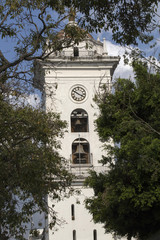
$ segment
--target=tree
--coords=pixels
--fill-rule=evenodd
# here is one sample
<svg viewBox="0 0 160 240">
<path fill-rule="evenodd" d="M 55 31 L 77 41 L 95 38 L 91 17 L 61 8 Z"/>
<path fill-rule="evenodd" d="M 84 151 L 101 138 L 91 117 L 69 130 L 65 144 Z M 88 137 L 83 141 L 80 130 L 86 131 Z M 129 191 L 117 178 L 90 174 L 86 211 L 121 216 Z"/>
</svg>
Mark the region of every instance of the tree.
<svg viewBox="0 0 160 240">
<path fill-rule="evenodd" d="M 28 83 L 32 84 L 33 74 L 33 61 L 36 59 L 44 59 L 57 50 L 61 50 L 65 47 L 69 46 L 80 41 L 86 36 L 86 32 L 81 29 L 81 27 L 90 32 L 97 31 L 101 31 L 102 27 L 105 30 L 112 30 L 113 38 L 117 43 L 124 44 L 137 44 L 138 39 L 145 43 L 152 39 L 151 33 L 155 28 L 160 26 L 154 21 L 154 17 L 157 15 L 156 11 L 159 1 L 155 0 L 146 1 L 142 0 L 138 0 L 128 1 L 124 0 L 120 1 L 115 0 L 113 1 L 108 0 L 96 1 L 90 1 L 58 0 L 54 1 L 50 0 L 46 1 L 40 0 L 24 1 L 26 0 L 3 0 L 0 5 L 0 37 L 2 42 L 9 43 L 4 50 L 3 44 L 1 44 L 0 53 L 0 72 L 1 76 L 7 72 L 9 81 L 12 88 L 25 82 L 25 91 L 32 88 Z M 79 27 L 75 25 L 66 25 L 68 17 L 73 20 L 75 16 L 75 11 L 77 14 L 76 16 Z M 60 38 L 58 32 L 64 28 L 64 38 Z M 6 53 L 9 48 L 12 54 Z"/>
<path fill-rule="evenodd" d="M 120 43 L 137 44 L 137 38 L 145 42 L 149 40 L 145 33 L 150 25 L 154 16 L 156 7 L 159 1 L 155 0 L 145 1 L 141 0 L 132 2 L 124 0 L 120 2 L 116 0 L 112 1 L 93 1 L 57 0 L 53 1 L 33 0 L 2 0 L 0 4 L 0 38 L 2 43 L 8 43 L 7 47 L 3 48 L 1 44 L 0 50 L 0 127 L 2 135 L 0 139 L 0 143 L 1 153 L 0 158 L 1 170 L 1 192 L 0 201 L 1 219 L 0 234 L 2 239 L 7 239 L 10 235 L 14 235 L 20 239 L 24 229 L 20 223 L 29 221 L 29 215 L 36 211 L 34 207 L 38 206 L 39 210 L 48 211 L 44 198 L 44 195 L 51 191 L 54 197 L 61 197 L 57 190 L 62 190 L 62 187 L 68 186 L 70 177 L 62 167 L 61 162 L 62 158 L 58 155 L 56 149 L 50 146 L 57 147 L 56 138 L 60 129 L 63 125 L 58 116 L 50 113 L 46 114 L 42 111 L 25 106 L 20 106 L 20 102 L 26 93 L 30 94 L 33 82 L 33 61 L 37 59 L 45 59 L 56 50 L 61 51 L 62 49 L 80 41 L 86 36 L 86 32 L 80 28 L 81 27 L 91 31 L 95 30 L 100 31 L 102 27 L 106 30 L 111 28 L 113 32 L 113 39 Z M 75 17 L 74 11 L 70 12 L 70 8 L 76 9 L 78 22 L 80 27 L 74 25 L 65 25 L 69 15 L 71 21 Z M 59 178 L 66 181 L 59 182 L 53 181 L 52 176 Z M 18 210 L 18 206 L 19 200 L 23 202 L 20 213 Z M 63 29 L 64 37 L 60 38 L 58 33 Z M 9 55 L 7 50 L 12 51 Z M 38 191 L 35 187 L 40 186 Z M 35 180 L 36 185 L 32 184 Z M 31 135 L 30 129 L 33 131 Z"/>
<path fill-rule="evenodd" d="M 31 219 L 32 214 L 39 212 L 49 213 L 53 216 L 50 226 L 54 225 L 57 220 L 53 209 L 49 209 L 47 203 L 46 196 L 51 193 L 53 199 L 61 199 L 65 194 L 66 187 L 70 186 L 71 180 L 71 175 L 67 172 L 65 160 L 59 155 L 58 151 L 60 144 L 56 139 L 63 134 L 62 130 L 65 126 L 65 122 L 62 122 L 57 114 L 53 113 L 44 114 L 44 111 L 27 106 L 20 106 L 15 108 L 13 105 L 5 101 L 0 94 L 0 166 L 1 171 L 0 178 L 0 239 L 6 240 L 12 236 L 18 239 L 23 239 L 23 234 L 26 229 L 26 225 Z"/>
<path fill-rule="evenodd" d="M 159 119 L 160 109 L 160 102 L 159 98 L 160 90 L 160 73 L 151 73 L 145 64 L 134 62 L 133 66 L 135 74 L 135 83 L 128 79 L 118 79 L 114 85 L 114 91 L 111 93 L 105 93 L 96 99 L 100 110 L 100 114 L 96 122 L 99 135 L 101 139 L 105 144 L 107 152 L 106 156 L 103 156 L 102 163 L 108 165 L 108 172 L 98 174 L 92 171 L 85 183 L 94 189 L 94 197 L 87 200 L 86 205 L 92 215 L 95 222 L 102 222 L 106 231 L 117 234 L 121 236 L 127 236 L 130 240 L 132 236 L 138 239 L 145 239 L 159 230 L 160 222 L 160 130 L 160 123 Z"/>
</svg>

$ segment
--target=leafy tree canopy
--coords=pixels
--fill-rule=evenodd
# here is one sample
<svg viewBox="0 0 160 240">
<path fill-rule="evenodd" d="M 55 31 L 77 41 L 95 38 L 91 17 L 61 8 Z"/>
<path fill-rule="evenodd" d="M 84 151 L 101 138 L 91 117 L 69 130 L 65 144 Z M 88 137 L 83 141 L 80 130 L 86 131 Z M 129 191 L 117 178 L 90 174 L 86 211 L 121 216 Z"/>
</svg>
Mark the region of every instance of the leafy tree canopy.
<svg viewBox="0 0 160 240">
<path fill-rule="evenodd" d="M 69 186 L 71 182 L 71 176 L 64 167 L 66 165 L 65 160 L 58 154 L 58 150 L 61 144 L 56 139 L 62 135 L 62 130 L 65 126 L 65 123 L 61 121 L 58 115 L 54 113 L 49 113 L 47 114 L 40 110 L 32 108 L 28 106 L 14 106 L 5 100 L 4 100 L 1 93 L 0 97 L 0 167 L 1 171 L 0 176 L 0 239 L 6 240 L 12 236 L 18 239 L 23 239 L 22 235 L 25 231 L 26 223 L 30 222 L 30 216 L 36 212 L 43 212 L 50 213 L 53 217 L 50 227 L 55 224 L 56 220 L 57 220 L 53 210 L 48 208 L 46 197 L 48 194 L 52 193 L 52 198 L 58 200 L 65 195 L 65 188 Z"/>
<path fill-rule="evenodd" d="M 106 145 L 107 155 L 103 156 L 102 163 L 108 165 L 108 172 L 98 174 L 92 171 L 85 184 L 93 188 L 95 193 L 94 197 L 87 200 L 86 205 L 89 210 L 93 215 L 94 221 L 104 223 L 105 231 L 128 237 L 130 240 L 132 236 L 138 239 L 148 239 L 146 238 L 159 230 L 160 222 L 160 123 L 159 119 L 160 111 L 160 77 L 159 73 L 151 73 L 145 64 L 134 62 L 133 65 L 136 80 L 133 82 L 129 79 L 118 79 L 114 85 L 114 92 L 101 94 L 101 98 L 97 97 L 97 102 L 100 109 L 100 114 L 96 122 L 99 135 L 102 140 Z"/>
<path fill-rule="evenodd" d="M 32 85 L 33 73 L 33 61 L 36 59 L 43 59 L 49 56 L 52 52 L 69 46 L 82 40 L 87 35 L 84 29 L 90 32 L 105 30 L 112 30 L 113 38 L 117 43 L 124 44 L 137 44 L 137 39 L 145 43 L 152 39 L 151 33 L 155 28 L 160 26 L 154 20 L 157 15 L 156 9 L 160 0 L 151 0 L 147 1 L 143 0 L 117 0 L 86 1 L 68 0 L 49 0 L 45 1 L 41 0 L 31 0 L 27 1 L 23 0 L 2 0 L 0 4 L 0 36 L 2 44 L 0 46 L 0 72 L 1 76 L 7 72 L 8 78 L 12 84 L 12 88 L 25 82 L 25 88 L 23 87 L 24 91 L 30 89 L 28 86 L 30 82 Z M 78 26 L 74 25 L 66 25 L 69 17 L 73 20 L 75 16 L 76 11 L 76 21 L 78 22 Z M 60 38 L 58 32 L 64 28 L 64 37 Z"/>
<path fill-rule="evenodd" d="M 2 0 L 0 4 L 0 37 L 1 41 L 0 48 L 0 129 L 1 133 L 0 140 L 0 163 L 1 167 L 0 196 L 0 230 L 1 238 L 6 239 L 11 235 L 15 235 L 17 240 L 21 238 L 24 229 L 20 223 L 29 221 L 29 215 L 36 211 L 36 206 L 43 211 L 48 211 L 44 197 L 48 192 L 53 192 L 53 198 L 59 198 L 61 190 L 70 183 L 70 177 L 62 167 L 63 159 L 58 155 L 56 137 L 61 133 L 61 129 L 64 125 L 56 114 L 46 114 L 42 111 L 26 106 L 15 105 L 9 99 L 18 101 L 22 92 L 31 91 L 31 86 L 33 83 L 33 61 L 36 59 L 43 59 L 47 57 L 54 51 L 59 50 L 72 44 L 76 43 L 85 37 L 86 32 L 77 26 L 65 26 L 70 12 L 70 7 L 80 13 L 76 15 L 79 26 L 89 31 L 99 31 L 103 28 L 106 30 L 112 29 L 113 33 L 113 39 L 119 43 L 124 44 L 136 44 L 138 37 L 142 42 L 146 42 L 150 39 L 145 34 L 151 25 L 155 13 L 155 9 L 159 1 L 155 0 L 146 1 L 142 0 L 130 1 L 104 0 L 100 1 L 52 0 Z M 61 38 L 57 33 L 64 28 L 65 37 Z M 53 177 L 63 179 L 59 183 L 54 181 Z M 20 206 L 21 211 L 19 211 L 19 201 L 26 202 Z M 4 42 L 6 47 L 2 47 Z"/>
<path fill-rule="evenodd" d="M 17 55 L 15 59 L 7 59 L 4 49 L 1 49 L 0 54 L 0 72 L 5 71 L 8 67 L 12 67 L 20 63 L 22 60 L 29 61 L 33 59 L 41 57 L 41 58 L 45 57 L 46 42 L 47 46 L 51 43 L 53 50 L 60 49 L 64 43 L 64 41 L 57 41 L 57 32 L 64 27 L 64 20 L 68 19 L 70 7 L 81 14 L 77 14 L 77 20 L 80 27 L 84 27 L 89 31 L 101 31 L 101 29 L 107 30 L 111 29 L 113 33 L 113 38 L 117 43 L 124 44 L 137 44 L 137 38 L 143 42 L 147 42 L 150 38 L 146 32 L 150 33 L 154 28 L 159 26 L 153 19 L 156 14 L 156 7 L 158 6 L 159 0 L 151 0 L 147 1 L 143 0 L 120 0 L 85 1 L 87 2 L 76 0 L 58 0 L 54 1 L 50 0 L 45 1 L 41 0 L 34 0 L 30 1 L 20 0 L 2 0 L 0 6 L 0 36 L 2 39 L 10 37 L 14 40 L 14 50 Z M 82 37 L 74 35 L 74 38 L 80 38 Z M 37 51 L 43 49 L 43 53 Z"/>
</svg>

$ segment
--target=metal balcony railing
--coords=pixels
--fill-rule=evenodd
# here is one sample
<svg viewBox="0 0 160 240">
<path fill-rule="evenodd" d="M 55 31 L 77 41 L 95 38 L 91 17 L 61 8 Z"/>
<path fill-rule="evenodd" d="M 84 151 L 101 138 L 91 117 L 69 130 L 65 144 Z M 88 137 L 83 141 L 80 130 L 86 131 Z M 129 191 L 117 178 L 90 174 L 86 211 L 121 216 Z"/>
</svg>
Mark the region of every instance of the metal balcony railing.
<svg viewBox="0 0 160 240">
<path fill-rule="evenodd" d="M 82 159 L 79 161 L 73 163 L 73 158 L 71 154 L 71 161 L 69 167 L 68 165 L 69 169 L 68 170 L 72 173 L 78 178 L 82 178 L 85 179 L 88 175 L 89 177 L 89 171 L 92 170 L 96 171 L 98 173 L 102 172 L 106 172 L 108 168 L 106 167 L 108 166 L 97 166 L 93 165 L 93 157 L 92 153 L 87 155 L 89 156 L 88 157 L 89 161 L 85 162 L 87 161 L 82 161 Z"/>
</svg>

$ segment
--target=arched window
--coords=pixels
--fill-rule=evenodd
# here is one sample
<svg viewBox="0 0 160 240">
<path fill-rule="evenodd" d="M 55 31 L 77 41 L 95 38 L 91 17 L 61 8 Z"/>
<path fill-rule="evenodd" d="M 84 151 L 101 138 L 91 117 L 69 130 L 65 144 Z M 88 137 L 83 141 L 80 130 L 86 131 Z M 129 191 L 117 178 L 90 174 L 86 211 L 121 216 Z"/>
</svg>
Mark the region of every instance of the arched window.
<svg viewBox="0 0 160 240">
<path fill-rule="evenodd" d="M 75 164 L 89 164 L 90 162 L 90 155 L 89 144 L 87 140 L 83 138 L 77 138 L 72 144 L 72 163 Z"/>
<path fill-rule="evenodd" d="M 74 57 L 78 57 L 79 55 L 79 48 L 78 47 L 74 47 L 73 51 L 74 49 Z"/>
<path fill-rule="evenodd" d="M 72 111 L 71 116 L 71 132 L 88 132 L 88 115 L 86 111 L 82 109 L 74 109 L 76 110 Z"/>
</svg>

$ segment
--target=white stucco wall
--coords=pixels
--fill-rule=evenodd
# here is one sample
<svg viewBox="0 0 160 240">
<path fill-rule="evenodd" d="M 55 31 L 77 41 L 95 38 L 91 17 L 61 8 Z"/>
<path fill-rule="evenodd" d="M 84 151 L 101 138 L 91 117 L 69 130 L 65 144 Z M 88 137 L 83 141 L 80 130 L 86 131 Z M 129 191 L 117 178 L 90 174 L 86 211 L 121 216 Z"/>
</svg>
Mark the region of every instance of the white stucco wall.
<svg viewBox="0 0 160 240">
<path fill-rule="evenodd" d="M 95 130 L 94 121 L 96 118 L 95 112 L 98 114 L 97 108 L 94 102 L 93 103 L 93 98 L 97 88 L 98 90 L 99 80 L 102 74 L 104 76 L 104 72 L 99 70 L 94 76 L 93 71 L 85 71 L 82 69 L 77 69 L 73 71 L 69 70 L 68 72 L 60 68 L 57 74 L 57 78 L 54 78 L 54 70 L 49 72 L 46 77 L 46 82 L 51 86 L 50 90 L 52 90 L 56 94 L 53 99 L 47 99 L 46 104 L 46 108 L 60 113 L 62 120 L 66 120 L 68 124 L 67 133 L 65 133 L 64 139 L 61 139 L 62 145 L 62 153 L 65 158 L 70 159 L 72 142 L 77 138 L 81 137 L 86 139 L 90 144 L 90 153 L 92 153 L 95 167 L 99 165 L 98 161 L 101 157 L 102 153 L 102 145 L 99 140 L 99 138 Z M 89 132 L 71 133 L 71 124 L 70 122 L 71 112 L 77 108 L 81 108 L 85 110 L 88 114 L 89 118 Z M 82 85 L 86 90 L 87 94 L 86 101 L 77 103 L 71 99 L 70 92 L 72 87 L 77 85 L 76 84 Z M 111 78 L 109 76 L 103 77 L 103 81 L 110 81 Z M 56 81 L 57 87 L 55 90 L 52 83 Z"/>
<path fill-rule="evenodd" d="M 103 44 L 94 40 L 90 39 L 90 44 L 92 45 L 92 49 L 85 49 L 86 43 L 84 42 L 79 44 L 79 57 L 75 58 L 69 58 L 73 56 L 73 48 L 65 50 L 57 56 L 53 55 L 46 63 L 41 64 L 45 74 L 41 77 L 43 82 L 45 82 L 46 91 L 45 106 L 46 110 L 54 111 L 61 114 L 61 119 L 67 121 L 68 127 L 63 139 L 61 139 L 62 147 L 60 153 L 67 159 L 70 166 L 70 171 L 85 177 L 87 170 L 93 168 L 98 171 L 103 171 L 106 169 L 97 161 L 100 160 L 103 153 L 102 143 L 99 140 L 99 138 L 95 130 L 94 122 L 98 113 L 98 110 L 93 100 L 94 95 L 99 89 L 99 83 L 105 83 L 110 87 L 113 72 L 119 60 L 119 57 L 110 57 L 105 54 L 103 55 L 104 51 Z M 93 193 L 92 189 L 84 188 L 82 182 L 80 186 L 76 186 L 73 188 L 78 188 L 82 193 L 78 196 L 74 195 L 69 198 L 57 203 L 53 202 L 49 196 L 48 200 L 49 206 L 55 205 L 55 210 L 57 213 L 59 218 L 64 220 L 66 224 L 63 224 L 58 227 L 58 231 L 48 230 L 47 239 L 52 240 L 73 240 L 73 230 L 76 230 L 76 240 L 93 240 L 93 229 L 97 230 L 97 240 L 110 240 L 115 238 L 110 234 L 105 234 L 104 230 L 101 224 L 96 224 L 92 221 L 92 217 L 84 207 L 84 201 L 86 197 L 91 197 Z M 92 155 L 92 161 L 90 166 L 73 166 L 71 159 L 73 141 L 79 137 L 84 138 L 90 143 L 90 152 Z M 82 108 L 88 113 L 89 121 L 89 132 L 71 132 L 71 128 L 70 117 L 73 110 L 78 108 Z M 71 96 L 71 89 L 77 85 L 81 85 L 86 91 L 86 97 L 84 101 L 80 102 L 74 101 Z M 75 207 L 75 220 L 72 220 L 71 215 L 71 206 L 73 203 Z M 89 51 L 92 51 L 95 55 L 91 57 Z M 77 198 L 80 203 L 81 204 L 77 204 Z"/>
<path fill-rule="evenodd" d="M 75 187 L 81 191 L 81 194 L 78 196 L 75 195 L 64 201 L 57 203 L 55 208 L 58 213 L 59 218 L 66 221 L 62 225 L 58 226 L 57 227 L 57 231 L 53 231 L 53 233 L 50 229 L 49 236 L 49 240 L 73 240 L 73 230 L 76 230 L 76 234 L 77 240 L 93 240 L 93 231 L 97 229 L 97 240 L 110 240 L 114 239 L 112 235 L 110 234 L 105 234 L 105 232 L 101 224 L 97 224 L 93 223 L 92 218 L 92 217 L 89 213 L 85 208 L 84 203 L 85 198 L 93 195 L 93 193 L 91 189 L 79 187 Z M 71 211 L 71 205 L 74 204 L 75 212 L 75 220 L 72 220 Z"/>
</svg>

